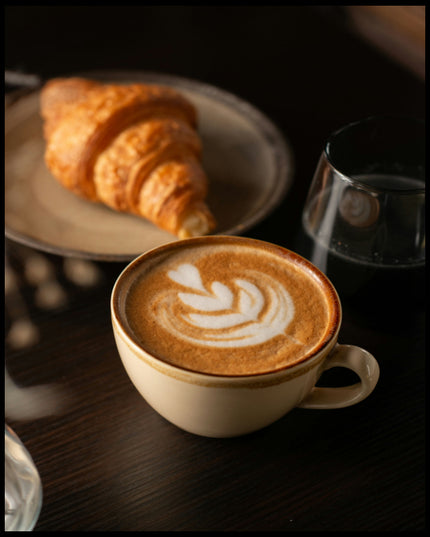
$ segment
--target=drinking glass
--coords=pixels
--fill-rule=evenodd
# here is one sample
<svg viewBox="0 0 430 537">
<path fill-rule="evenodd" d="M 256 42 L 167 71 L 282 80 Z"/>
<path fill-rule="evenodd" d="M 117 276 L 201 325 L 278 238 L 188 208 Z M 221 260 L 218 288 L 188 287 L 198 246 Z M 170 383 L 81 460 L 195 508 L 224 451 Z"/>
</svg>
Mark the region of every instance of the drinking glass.
<svg viewBox="0 0 430 537">
<path fill-rule="evenodd" d="M 381 116 L 368 118 L 350 124 L 332 134 L 326 144 L 318 164 L 303 211 L 302 228 L 304 241 L 301 253 L 325 273 L 336 287 L 341 298 L 358 305 L 396 307 L 407 303 L 419 304 L 424 302 L 425 234 L 425 127 L 422 120 L 407 117 Z"/>
<path fill-rule="evenodd" d="M 9 426 L 5 425 L 5 531 L 30 531 L 34 528 L 40 512 L 42 503 L 42 488 L 39 474 L 29 453 L 16 434 Z"/>
</svg>

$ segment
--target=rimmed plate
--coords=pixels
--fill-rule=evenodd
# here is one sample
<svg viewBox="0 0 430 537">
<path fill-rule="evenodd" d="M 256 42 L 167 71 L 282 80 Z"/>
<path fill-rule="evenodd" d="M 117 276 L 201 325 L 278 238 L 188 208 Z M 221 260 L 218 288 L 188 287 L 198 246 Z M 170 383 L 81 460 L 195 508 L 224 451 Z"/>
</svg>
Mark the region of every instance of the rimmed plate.
<svg viewBox="0 0 430 537">
<path fill-rule="evenodd" d="M 177 239 L 144 219 L 114 211 L 107 207 L 81 199 L 65 189 L 54 179 L 46 167 L 43 158 L 45 145 L 42 134 L 42 123 L 39 113 L 39 91 L 35 91 L 7 107 L 5 121 L 5 233 L 8 238 L 46 252 L 103 261 L 129 261 L 145 251 Z M 203 144 L 203 165 L 210 180 L 210 192 L 207 200 L 218 222 L 215 234 L 241 235 L 272 212 L 283 198 L 291 185 L 293 172 L 293 156 L 290 146 L 276 126 L 263 113 L 247 102 L 228 92 L 202 82 L 169 75 L 147 72 L 100 71 L 81 73 L 84 77 L 120 83 L 138 82 L 171 86 L 180 91 L 194 103 L 199 113 L 199 131 Z"/>
</svg>

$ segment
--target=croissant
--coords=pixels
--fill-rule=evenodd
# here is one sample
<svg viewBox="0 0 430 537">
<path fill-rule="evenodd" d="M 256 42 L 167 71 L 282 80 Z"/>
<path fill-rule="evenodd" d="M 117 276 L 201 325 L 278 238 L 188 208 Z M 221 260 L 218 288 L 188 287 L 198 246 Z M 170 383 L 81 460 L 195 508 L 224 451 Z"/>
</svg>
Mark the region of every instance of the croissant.
<svg viewBox="0 0 430 537">
<path fill-rule="evenodd" d="M 125 85 L 103 84 L 79 77 L 51 79 L 41 90 L 41 115 L 44 121 L 43 132 L 46 141 L 45 162 L 56 179 L 66 188 L 85 199 L 103 203 L 116 210 L 139 215 L 181 238 L 210 233 L 216 227 L 215 219 L 205 202 L 208 191 L 208 179 L 201 165 L 202 144 L 197 132 L 197 114 L 193 105 L 174 89 L 162 86 L 138 84 Z"/>
</svg>

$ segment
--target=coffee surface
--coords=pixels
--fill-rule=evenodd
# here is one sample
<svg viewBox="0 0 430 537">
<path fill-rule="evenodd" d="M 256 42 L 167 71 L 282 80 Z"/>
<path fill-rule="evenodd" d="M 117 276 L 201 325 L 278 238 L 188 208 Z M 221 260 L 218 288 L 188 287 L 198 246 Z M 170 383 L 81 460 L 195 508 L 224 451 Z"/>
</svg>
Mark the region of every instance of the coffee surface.
<svg viewBox="0 0 430 537">
<path fill-rule="evenodd" d="M 232 244 L 197 245 L 178 250 L 172 249 L 147 260 L 140 268 L 140 272 L 127 295 L 125 311 L 133 337 L 142 348 L 163 361 L 191 370 L 220 375 L 249 375 L 277 370 L 298 363 L 313 352 L 328 334 L 332 321 L 332 303 L 322 284 L 292 256 L 276 254 L 264 246 Z"/>
</svg>

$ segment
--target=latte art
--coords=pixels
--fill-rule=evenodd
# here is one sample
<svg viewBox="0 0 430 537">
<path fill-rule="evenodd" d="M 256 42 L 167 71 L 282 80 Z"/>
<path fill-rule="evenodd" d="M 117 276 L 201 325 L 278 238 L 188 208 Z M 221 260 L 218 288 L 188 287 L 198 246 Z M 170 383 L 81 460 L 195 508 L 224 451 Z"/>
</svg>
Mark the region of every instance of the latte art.
<svg viewBox="0 0 430 537">
<path fill-rule="evenodd" d="M 169 278 L 180 285 L 193 290 L 195 292 L 171 292 L 161 305 L 158 317 L 165 329 L 173 333 L 178 337 L 197 344 L 215 347 L 243 347 L 263 343 L 284 332 L 294 316 L 294 303 L 289 293 L 279 282 L 264 274 L 253 271 L 253 279 L 260 281 L 263 291 L 253 283 L 245 279 L 234 279 L 231 288 L 218 281 L 211 282 L 210 291 L 204 286 L 198 269 L 193 264 L 185 263 L 167 273 Z M 175 300 L 179 300 L 190 309 L 188 313 L 177 315 L 174 308 Z M 192 336 L 189 332 L 190 325 L 201 329 L 199 337 Z"/>
<path fill-rule="evenodd" d="M 151 355 L 163 361 L 190 370 L 220 375 L 238 376 L 278 370 L 299 362 L 312 354 L 327 339 L 333 313 L 328 296 L 328 287 L 310 270 L 304 266 L 305 260 L 288 251 L 261 242 L 245 239 L 213 236 L 170 244 L 145 256 L 141 266 L 136 267 L 137 274 L 127 293 L 125 312 L 128 328 L 135 342 Z"/>
</svg>

